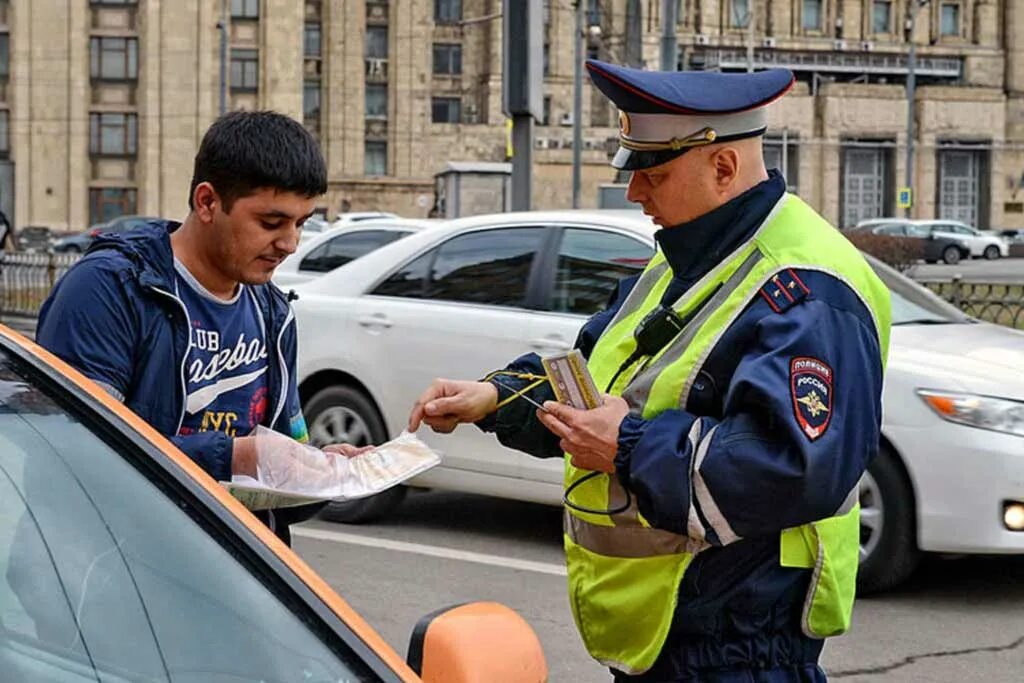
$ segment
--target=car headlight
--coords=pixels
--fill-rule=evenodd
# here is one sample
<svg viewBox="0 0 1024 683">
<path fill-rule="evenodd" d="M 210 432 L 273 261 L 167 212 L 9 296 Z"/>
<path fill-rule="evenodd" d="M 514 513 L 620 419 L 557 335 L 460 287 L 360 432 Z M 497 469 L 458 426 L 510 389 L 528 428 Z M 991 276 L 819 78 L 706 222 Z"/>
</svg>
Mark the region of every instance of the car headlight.
<svg viewBox="0 0 1024 683">
<path fill-rule="evenodd" d="M 994 397 L 923 390 L 916 392 L 934 412 L 947 421 L 974 427 L 1020 436 L 1024 436 L 1024 402 Z"/>
</svg>

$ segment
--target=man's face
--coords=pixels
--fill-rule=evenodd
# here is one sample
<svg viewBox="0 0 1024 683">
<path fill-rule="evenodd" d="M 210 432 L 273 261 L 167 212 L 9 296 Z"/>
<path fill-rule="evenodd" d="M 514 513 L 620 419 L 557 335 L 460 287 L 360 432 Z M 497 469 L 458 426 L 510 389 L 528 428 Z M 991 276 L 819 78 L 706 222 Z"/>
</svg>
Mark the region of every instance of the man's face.
<svg viewBox="0 0 1024 683">
<path fill-rule="evenodd" d="M 219 208 L 214 215 L 210 239 L 207 243 L 211 254 L 211 264 L 232 280 L 246 284 L 255 285 L 269 282 L 277 266 L 297 248 L 302 226 L 312 214 L 317 199 L 298 194 L 269 188 L 257 190 L 254 194 L 235 200 L 228 214 Z"/>
<path fill-rule="evenodd" d="M 653 222 L 662 227 L 672 227 L 692 220 L 714 209 L 719 204 L 714 165 L 709 154 L 714 148 L 704 147 L 691 149 L 679 157 L 656 167 L 633 171 L 626 195 L 628 200 L 642 205 L 644 213 L 652 218 Z"/>
</svg>

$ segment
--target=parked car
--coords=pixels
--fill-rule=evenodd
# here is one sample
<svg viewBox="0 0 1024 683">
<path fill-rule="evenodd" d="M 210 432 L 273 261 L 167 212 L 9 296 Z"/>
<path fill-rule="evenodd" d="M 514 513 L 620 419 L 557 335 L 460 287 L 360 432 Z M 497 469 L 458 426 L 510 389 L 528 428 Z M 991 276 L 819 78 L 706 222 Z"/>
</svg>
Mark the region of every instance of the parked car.
<svg viewBox="0 0 1024 683">
<path fill-rule="evenodd" d="M 46 252 L 50 247 L 53 239 L 53 235 L 50 228 L 42 226 L 25 226 L 16 233 L 17 246 L 19 251 L 31 253 L 42 252 Z"/>
<path fill-rule="evenodd" d="M 106 393 L 59 360 L 5 328 L 0 328 L 0 595 L 0 672 L 4 681 L 177 681 L 420 681 L 415 668 L 437 683 L 503 680 L 535 683 L 547 677 L 537 636 L 514 611 L 493 603 L 472 603 L 423 619 L 414 632 L 409 654 L 412 668 L 294 553 L 183 454 Z"/>
<path fill-rule="evenodd" d="M 84 253 L 96 237 L 102 233 L 121 232 L 143 226 L 149 221 L 158 219 L 150 217 L 138 216 L 121 216 L 108 222 L 91 226 L 88 230 L 56 240 L 52 248 L 54 252 Z"/>
<path fill-rule="evenodd" d="M 337 214 L 336 218 L 332 225 L 334 227 L 339 227 L 345 224 L 377 219 L 382 218 L 398 218 L 399 216 L 393 213 L 380 211 L 367 211 L 363 212 L 345 212 Z"/>
<path fill-rule="evenodd" d="M 857 223 L 858 228 L 894 223 L 899 223 L 913 226 L 913 230 L 921 236 L 927 238 L 933 236 L 938 239 L 952 239 L 963 243 L 967 248 L 971 257 L 992 260 L 1008 256 L 1009 248 L 1007 242 L 997 235 L 986 233 L 961 222 L 950 220 L 932 220 L 883 218 Z"/>
<path fill-rule="evenodd" d="M 1024 229 L 1005 229 L 998 232 L 999 236 L 1011 244 L 1020 243 L 1024 243 Z"/>
<path fill-rule="evenodd" d="M 395 219 L 377 219 L 348 224 L 342 227 L 330 228 L 301 241 L 298 249 L 281 263 L 274 274 L 274 282 L 280 286 L 285 287 L 308 281 L 362 256 L 380 247 L 437 223 L 437 221 L 393 218 Z"/>
<path fill-rule="evenodd" d="M 944 236 L 935 233 L 910 221 L 898 219 L 890 219 L 891 222 L 866 222 L 848 232 L 852 239 L 854 235 L 865 232 L 912 241 L 916 253 L 928 263 L 936 263 L 940 261 L 950 265 L 958 263 L 961 259 L 970 257 L 970 249 L 964 241 L 958 237 Z"/>
<path fill-rule="evenodd" d="M 587 316 L 602 308 L 616 281 L 641 269 L 654 250 L 654 226 L 644 217 L 587 212 L 534 213 L 465 218 L 407 237 L 300 287 L 296 310 L 300 337 L 299 382 L 312 440 L 320 443 L 343 439 L 359 444 L 382 441 L 401 433 L 415 399 L 434 377 L 476 378 L 526 352 L 547 353 L 569 349 Z M 1024 531 L 1004 519 L 1004 507 L 1024 504 L 1024 333 L 972 320 L 922 287 L 872 258 L 868 260 L 892 291 L 894 324 L 885 390 L 882 451 L 865 476 L 862 491 L 862 586 L 868 590 L 889 587 L 908 577 L 922 551 L 961 553 L 1024 553 Z M 502 448 L 491 435 L 463 427 L 447 437 L 425 433 L 424 438 L 447 455 L 442 465 L 413 481 L 420 487 L 459 490 L 560 506 L 563 465 Z M 402 488 L 356 503 L 331 503 L 326 517 L 355 523 L 384 515 L 402 501 Z"/>
</svg>

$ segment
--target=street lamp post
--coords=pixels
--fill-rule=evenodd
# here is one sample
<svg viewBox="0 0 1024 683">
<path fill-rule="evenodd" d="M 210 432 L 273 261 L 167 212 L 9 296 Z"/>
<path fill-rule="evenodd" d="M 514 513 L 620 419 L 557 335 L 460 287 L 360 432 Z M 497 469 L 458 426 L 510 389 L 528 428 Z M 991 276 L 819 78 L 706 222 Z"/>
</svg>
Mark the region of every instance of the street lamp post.
<svg viewBox="0 0 1024 683">
<path fill-rule="evenodd" d="M 577 209 L 580 203 L 581 173 L 582 125 L 582 84 L 584 25 L 584 0 L 576 0 L 575 5 L 574 62 L 573 113 L 573 152 L 572 161 L 573 165 L 572 188 L 572 208 Z"/>
<path fill-rule="evenodd" d="M 910 192 L 910 200 L 904 209 L 906 219 L 911 217 L 914 192 L 913 187 L 914 143 L 915 133 L 916 47 L 914 36 L 916 18 L 917 12 L 927 4 L 930 0 L 915 0 L 908 5 L 906 24 L 906 33 L 909 44 L 908 56 L 907 91 L 907 134 L 905 172 L 905 186 Z"/>
</svg>

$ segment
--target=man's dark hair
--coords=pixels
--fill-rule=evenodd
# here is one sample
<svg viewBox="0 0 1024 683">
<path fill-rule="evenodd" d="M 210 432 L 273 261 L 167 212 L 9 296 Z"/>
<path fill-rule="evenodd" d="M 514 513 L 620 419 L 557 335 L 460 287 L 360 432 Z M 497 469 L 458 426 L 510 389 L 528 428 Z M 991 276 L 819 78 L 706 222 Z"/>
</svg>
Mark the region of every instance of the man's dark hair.
<svg viewBox="0 0 1024 683">
<path fill-rule="evenodd" d="M 286 116 L 270 111 L 249 112 L 238 111 L 222 115 L 213 123 L 204 136 L 196 156 L 189 196 L 189 208 L 194 209 L 193 198 L 196 187 L 203 182 L 209 182 L 221 197 L 225 212 L 229 212 L 235 200 L 251 195 L 263 187 L 313 197 L 324 194 L 328 188 L 325 163 L 317 142 L 301 124 Z"/>
</svg>

